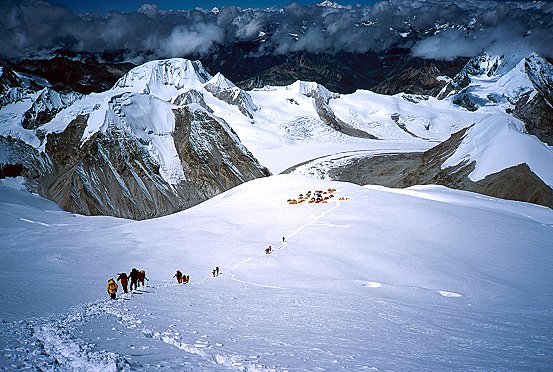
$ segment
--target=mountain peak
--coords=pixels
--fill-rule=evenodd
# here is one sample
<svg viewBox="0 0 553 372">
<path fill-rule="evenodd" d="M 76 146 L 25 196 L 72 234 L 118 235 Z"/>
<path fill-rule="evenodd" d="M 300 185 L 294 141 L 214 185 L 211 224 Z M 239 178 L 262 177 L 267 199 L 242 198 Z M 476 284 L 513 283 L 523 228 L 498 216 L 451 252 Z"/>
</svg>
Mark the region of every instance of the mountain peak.
<svg viewBox="0 0 553 372">
<path fill-rule="evenodd" d="M 233 88 L 237 86 L 232 82 L 219 72 L 218 72 L 206 83 L 223 89 Z"/>
<path fill-rule="evenodd" d="M 324 1 L 318 4 L 316 6 L 323 7 L 338 9 L 346 9 L 347 7 L 328 0 L 324 0 Z"/>
<path fill-rule="evenodd" d="M 332 92 L 322 85 L 315 82 L 307 82 L 298 80 L 286 88 L 288 90 L 296 91 L 297 93 L 308 97 L 312 97 L 317 94 L 327 103 L 330 99 L 338 97 L 338 94 Z"/>
<path fill-rule="evenodd" d="M 167 99 L 175 96 L 178 91 L 193 89 L 200 89 L 211 77 L 199 61 L 192 61 L 180 58 L 172 58 L 174 59 L 158 60 L 148 62 L 131 70 L 115 83 L 113 89 L 124 88 L 139 93 L 149 93 Z"/>
</svg>

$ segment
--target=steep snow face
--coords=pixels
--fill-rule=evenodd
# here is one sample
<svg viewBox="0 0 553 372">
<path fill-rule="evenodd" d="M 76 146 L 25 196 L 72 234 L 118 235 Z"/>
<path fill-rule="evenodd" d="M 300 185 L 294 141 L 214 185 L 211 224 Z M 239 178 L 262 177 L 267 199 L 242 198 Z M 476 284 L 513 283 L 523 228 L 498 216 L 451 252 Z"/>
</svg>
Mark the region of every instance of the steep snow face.
<svg viewBox="0 0 553 372">
<path fill-rule="evenodd" d="M 234 83 L 233 83 L 220 73 L 218 72 L 205 84 L 207 85 L 211 85 L 224 89 L 232 88 L 236 87 Z"/>
<path fill-rule="evenodd" d="M 484 115 L 480 113 L 474 113 L 453 109 L 453 105 L 446 101 L 441 101 L 431 97 L 401 94 L 393 96 L 387 96 L 365 91 L 358 91 L 350 95 L 342 95 L 338 98 L 331 100 L 330 106 L 341 120 L 356 128 L 363 129 L 379 138 L 419 141 L 423 140 L 436 142 L 445 140 L 453 133 L 481 119 Z"/>
<path fill-rule="evenodd" d="M 175 143 L 172 135 L 175 127 L 175 119 L 170 104 L 152 95 L 140 94 L 125 94 L 111 98 L 110 109 L 106 115 L 106 122 L 128 133 L 131 138 L 136 138 L 147 150 L 150 155 L 160 166 L 160 175 L 170 184 L 175 184 L 185 179 L 183 168 L 175 147 Z"/>
<path fill-rule="evenodd" d="M 497 115 L 490 115 L 469 129 L 461 144 L 454 154 L 442 165 L 442 169 L 464 163 L 475 162 L 475 169 L 468 177 L 473 181 L 478 181 L 489 175 L 510 167 L 525 163 L 529 166 L 532 171 L 548 185 L 553 187 L 553 169 L 551 165 L 553 160 L 553 153 L 550 148 L 541 142 L 534 136 L 530 136 L 524 133 L 524 124 L 516 118 Z"/>
<path fill-rule="evenodd" d="M 0 181 L 0 214 L 2 278 L 8 285 L 3 287 L 0 308 L 0 369 L 23 369 L 38 366 L 45 370 L 242 370 L 247 371 L 316 370 L 339 371 L 384 370 L 507 370 L 518 364 L 534 370 L 548 370 L 553 342 L 550 326 L 553 321 L 553 251 L 549 248 L 553 237 L 553 210 L 528 204 L 504 201 L 434 186 L 418 187 L 405 190 L 358 186 L 295 176 L 277 176 L 246 183 L 190 210 L 163 218 L 139 222 L 103 217 L 90 218 L 66 213 L 44 199 L 6 187 L 5 181 Z M 109 300 L 105 290 L 106 280 L 134 267 L 146 270 L 148 287 L 124 295 L 120 284 L 116 301 Z M 288 204 L 286 200 L 314 190 L 337 189 L 328 204 Z M 177 268 L 190 276 L 190 285 L 178 285 L 173 277 Z M 31 273 L 41 280 L 21 280 L 22 273 Z M 218 265 L 221 274 L 214 278 L 210 271 Z M 262 251 L 270 244 L 275 249 L 269 256 Z"/>
<path fill-rule="evenodd" d="M 519 99 L 525 95 L 536 91 L 526 72 L 526 59 L 519 60 L 513 68 L 512 64 L 502 58 L 496 57 L 492 68 L 484 70 L 484 73 L 479 74 L 472 77 L 470 86 L 463 91 L 463 92 L 478 98 L 475 103 L 488 101 L 492 104 L 499 104 L 508 107 L 514 105 Z"/>
<path fill-rule="evenodd" d="M 199 61 L 192 61 L 184 59 L 175 58 L 173 59 L 154 61 L 146 63 L 131 70 L 114 85 L 113 89 L 123 88 L 127 91 L 131 91 L 139 93 L 152 94 L 162 99 L 167 100 L 175 96 L 179 91 L 193 89 L 200 89 L 211 77 L 203 67 Z"/>
</svg>

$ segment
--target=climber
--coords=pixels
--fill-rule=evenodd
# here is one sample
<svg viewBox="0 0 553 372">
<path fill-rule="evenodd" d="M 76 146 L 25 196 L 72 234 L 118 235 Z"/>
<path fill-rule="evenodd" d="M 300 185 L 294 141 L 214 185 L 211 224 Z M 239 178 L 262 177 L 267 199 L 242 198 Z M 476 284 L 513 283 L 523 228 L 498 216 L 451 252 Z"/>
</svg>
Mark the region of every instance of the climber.
<svg viewBox="0 0 553 372">
<path fill-rule="evenodd" d="M 178 284 L 181 284 L 182 282 L 183 275 L 181 271 L 180 270 L 176 270 L 176 274 L 172 277 L 177 279 Z"/>
<path fill-rule="evenodd" d="M 116 294 L 118 286 L 112 277 L 108 281 L 107 288 L 106 286 L 107 291 L 111 298 L 111 299 L 115 300 L 116 298 Z"/>
<path fill-rule="evenodd" d="M 137 269 L 135 268 L 133 268 L 130 273 L 128 277 L 131 279 L 130 288 L 131 292 L 133 289 L 133 285 L 135 290 L 138 288 L 138 283 L 139 273 Z"/>
<path fill-rule="evenodd" d="M 117 281 L 120 281 L 124 291 L 124 293 L 128 293 L 128 287 L 127 289 L 128 281 L 128 277 L 126 273 L 124 271 L 122 274 L 121 272 L 117 278 Z"/>
<path fill-rule="evenodd" d="M 145 280 L 148 281 L 150 280 L 145 276 L 145 270 L 140 270 L 138 273 L 138 279 L 142 286 L 144 286 Z"/>
</svg>

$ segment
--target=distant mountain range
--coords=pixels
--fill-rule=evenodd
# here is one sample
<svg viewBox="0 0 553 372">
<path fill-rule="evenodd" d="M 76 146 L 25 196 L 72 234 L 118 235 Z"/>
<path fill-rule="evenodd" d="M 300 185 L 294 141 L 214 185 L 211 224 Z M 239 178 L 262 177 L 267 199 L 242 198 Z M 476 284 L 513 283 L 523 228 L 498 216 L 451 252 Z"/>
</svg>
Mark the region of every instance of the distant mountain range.
<svg viewBox="0 0 553 372">
<path fill-rule="evenodd" d="M 406 50 L 394 49 L 380 55 L 370 53 L 325 55 L 296 53 L 280 63 L 246 58 L 212 59 L 211 70 L 216 65 L 225 66 L 238 77 L 242 72 L 229 66 L 257 66 L 235 84 L 222 73 L 211 74 L 201 62 L 182 59 L 152 61 L 136 67 L 83 54 L 66 54 L 43 60 L 3 61 L 0 77 L 0 160 L 3 176 L 24 175 L 29 188 L 57 202 L 67 210 L 85 214 L 103 214 L 140 219 L 173 213 L 197 204 L 243 182 L 293 168 L 297 172 L 361 183 L 403 187 L 415 184 L 436 183 L 505 198 L 533 202 L 553 207 L 551 151 L 546 144 L 552 141 L 553 68 L 548 60 L 537 55 L 499 56 L 484 53 L 470 60 L 439 61 L 412 57 Z M 328 159 L 323 167 L 316 158 Z M 332 156 L 342 152 L 339 161 Z"/>
</svg>

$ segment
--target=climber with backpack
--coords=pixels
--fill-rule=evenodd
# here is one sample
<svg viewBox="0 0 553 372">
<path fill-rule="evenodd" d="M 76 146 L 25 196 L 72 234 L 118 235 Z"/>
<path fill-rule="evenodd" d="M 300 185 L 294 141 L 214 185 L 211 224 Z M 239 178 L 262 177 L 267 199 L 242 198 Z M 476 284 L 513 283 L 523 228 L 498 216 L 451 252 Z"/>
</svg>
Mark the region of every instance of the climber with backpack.
<svg viewBox="0 0 553 372">
<path fill-rule="evenodd" d="M 181 284 L 182 282 L 183 275 L 181 271 L 180 270 L 176 270 L 176 274 L 172 277 L 177 279 L 178 284 Z"/>
<path fill-rule="evenodd" d="M 118 287 L 118 286 L 114 279 L 112 278 L 111 277 L 108 281 L 107 288 L 106 286 L 107 291 L 110 296 L 111 299 L 115 300 L 116 298 L 116 294 Z"/>
<path fill-rule="evenodd" d="M 130 273 L 128 277 L 129 277 L 131 282 L 130 284 L 130 288 L 131 292 L 133 289 L 133 285 L 135 290 L 138 288 L 138 283 L 139 273 L 137 269 L 135 268 L 133 268 Z"/>
<path fill-rule="evenodd" d="M 128 282 L 128 278 L 129 278 L 125 272 L 122 273 L 121 272 L 117 278 L 117 281 L 120 281 L 123 288 L 124 293 L 128 293 L 128 287 L 127 289 Z"/>
</svg>

